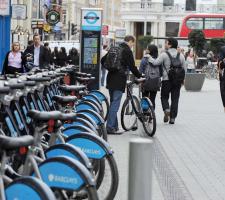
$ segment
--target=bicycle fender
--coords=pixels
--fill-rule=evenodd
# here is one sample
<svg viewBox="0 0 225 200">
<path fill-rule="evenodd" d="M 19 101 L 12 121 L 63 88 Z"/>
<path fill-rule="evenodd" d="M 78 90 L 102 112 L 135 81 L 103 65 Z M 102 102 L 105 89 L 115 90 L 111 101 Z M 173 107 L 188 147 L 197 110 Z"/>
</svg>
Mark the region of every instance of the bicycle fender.
<svg viewBox="0 0 225 200">
<path fill-rule="evenodd" d="M 45 152 L 46 159 L 47 158 L 51 158 L 59 156 L 67 156 L 74 159 L 79 161 L 88 169 L 92 169 L 92 165 L 87 156 L 78 148 L 68 143 L 66 144 L 60 144 L 54 145 L 48 148 Z"/>
<path fill-rule="evenodd" d="M 98 113 L 94 111 L 89 109 L 85 110 L 86 109 L 80 109 L 80 110 L 76 112 L 78 113 L 82 113 L 87 115 L 93 119 L 97 125 L 104 124 L 104 120 Z"/>
<path fill-rule="evenodd" d="M 45 183 L 38 179 L 34 177 L 30 177 L 26 176 L 28 177 L 22 177 L 15 180 L 6 187 L 5 192 L 6 199 L 28 200 L 32 199 L 33 200 L 38 200 L 42 199 L 49 200 L 56 200 L 56 199 L 53 192 L 52 191 Z"/>
<path fill-rule="evenodd" d="M 97 90 L 93 90 L 89 92 L 89 94 L 93 94 L 98 97 L 98 98 L 101 102 L 105 100 L 109 101 L 108 100 L 107 97 L 101 92 Z"/>
<path fill-rule="evenodd" d="M 51 188 L 55 188 L 62 189 L 70 191 L 78 191 L 83 187 L 86 185 L 93 186 L 95 186 L 95 182 L 92 175 L 85 166 L 78 161 L 67 156 L 57 156 L 59 157 L 49 158 L 44 161 L 39 165 L 39 169 L 41 176 L 42 180 Z"/>
<path fill-rule="evenodd" d="M 112 155 L 113 153 L 113 151 L 109 144 L 101 138 L 99 136 L 87 133 L 84 132 L 84 133 L 77 134 L 66 138 L 66 143 L 68 143 L 76 146 L 80 148 L 88 157 L 88 158 L 97 159 L 101 159 L 106 156 L 108 155 Z"/>
<path fill-rule="evenodd" d="M 91 134 L 97 134 L 97 133 L 87 127 L 83 125 L 72 125 L 66 128 L 62 131 L 63 134 L 68 137 L 74 134 L 77 134 L 81 132 L 87 132 Z"/>
<path fill-rule="evenodd" d="M 143 97 L 140 102 L 140 104 L 143 111 L 144 109 L 144 111 L 149 109 L 150 107 L 154 107 L 153 106 L 151 102 L 147 97 Z"/>
</svg>

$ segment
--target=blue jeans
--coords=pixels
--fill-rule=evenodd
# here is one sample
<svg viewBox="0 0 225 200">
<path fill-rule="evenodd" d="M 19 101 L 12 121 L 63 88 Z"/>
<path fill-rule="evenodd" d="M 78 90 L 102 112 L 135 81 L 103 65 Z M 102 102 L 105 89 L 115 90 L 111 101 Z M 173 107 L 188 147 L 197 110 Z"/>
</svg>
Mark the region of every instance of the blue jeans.
<svg viewBox="0 0 225 200">
<path fill-rule="evenodd" d="M 107 126 L 106 124 L 107 131 L 113 132 L 114 131 L 118 130 L 118 124 L 117 113 L 119 109 L 122 96 L 123 92 L 118 90 L 109 90 L 110 100 L 110 104 L 109 111 L 107 119 Z"/>
</svg>

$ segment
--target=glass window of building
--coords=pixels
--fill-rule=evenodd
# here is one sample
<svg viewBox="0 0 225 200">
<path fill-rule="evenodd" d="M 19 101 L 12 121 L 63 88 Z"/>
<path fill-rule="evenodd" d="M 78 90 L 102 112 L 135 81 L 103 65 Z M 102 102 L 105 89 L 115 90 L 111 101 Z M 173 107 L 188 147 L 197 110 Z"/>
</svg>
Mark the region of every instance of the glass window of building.
<svg viewBox="0 0 225 200">
<path fill-rule="evenodd" d="M 203 29 L 203 18 L 191 18 L 187 20 L 186 24 L 188 28 L 193 29 Z"/>
<path fill-rule="evenodd" d="M 186 11 L 196 11 L 196 0 L 186 0 Z"/>
<path fill-rule="evenodd" d="M 179 28 L 179 23 L 175 22 L 166 22 L 166 37 L 177 37 L 178 36 Z"/>
<path fill-rule="evenodd" d="M 223 28 L 224 26 L 224 22 L 223 18 L 205 18 L 205 27 L 203 28 L 208 29 L 225 29 Z"/>
<path fill-rule="evenodd" d="M 174 0 L 163 0 L 163 6 L 174 6 Z"/>
</svg>

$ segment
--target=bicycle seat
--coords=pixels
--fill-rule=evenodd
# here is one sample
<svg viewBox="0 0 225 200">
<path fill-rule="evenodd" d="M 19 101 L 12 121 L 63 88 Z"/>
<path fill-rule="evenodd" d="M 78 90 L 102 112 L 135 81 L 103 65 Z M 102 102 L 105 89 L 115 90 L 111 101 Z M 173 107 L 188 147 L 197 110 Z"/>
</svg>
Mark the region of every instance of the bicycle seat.
<svg viewBox="0 0 225 200">
<path fill-rule="evenodd" d="M 10 87 L 10 89 L 22 89 L 26 86 L 25 85 L 24 83 L 11 83 L 5 82 L 4 85 Z"/>
<path fill-rule="evenodd" d="M 95 77 L 77 77 L 76 79 L 81 82 L 93 80 L 95 80 Z"/>
<path fill-rule="evenodd" d="M 64 91 L 70 92 L 75 91 L 80 91 L 85 89 L 87 87 L 83 85 L 75 86 L 77 85 L 62 85 L 58 87 L 60 88 L 58 89 L 60 89 Z"/>
<path fill-rule="evenodd" d="M 28 80 L 39 82 L 49 81 L 52 79 L 49 77 L 27 77 Z"/>
<path fill-rule="evenodd" d="M 34 139 L 33 136 L 28 135 L 19 137 L 10 137 L 2 135 L 0 135 L 0 148 L 3 150 L 12 150 L 22 147 L 26 147 L 32 145 L 34 143 Z"/>
<path fill-rule="evenodd" d="M 86 74 L 87 73 L 79 72 L 75 72 L 75 75 L 78 76 L 85 76 Z"/>
<path fill-rule="evenodd" d="M 49 112 L 45 111 L 41 111 L 41 112 L 37 110 L 32 110 L 28 111 L 27 115 L 33 119 L 37 121 L 41 121 L 56 120 L 66 121 L 67 120 L 74 120 L 76 117 L 76 113 L 63 113 L 59 111 L 51 111 Z"/>
<path fill-rule="evenodd" d="M 62 104 L 67 103 L 76 102 L 77 101 L 77 97 L 73 96 L 63 96 L 55 95 L 51 98 L 58 103 Z"/>
<path fill-rule="evenodd" d="M 8 94 L 10 91 L 10 87 L 0 87 L 0 94 Z"/>
<path fill-rule="evenodd" d="M 47 75 L 43 75 L 43 77 L 49 77 L 54 79 L 55 77 L 56 79 L 56 75 L 54 74 L 49 74 Z"/>
<path fill-rule="evenodd" d="M 54 74 L 57 76 L 55 77 L 60 77 L 63 76 L 61 77 L 65 76 L 65 73 L 56 72 L 58 73 Z"/>
<path fill-rule="evenodd" d="M 36 82 L 34 81 L 23 81 L 21 82 L 25 84 L 25 86 L 35 86 L 36 84 Z"/>
</svg>

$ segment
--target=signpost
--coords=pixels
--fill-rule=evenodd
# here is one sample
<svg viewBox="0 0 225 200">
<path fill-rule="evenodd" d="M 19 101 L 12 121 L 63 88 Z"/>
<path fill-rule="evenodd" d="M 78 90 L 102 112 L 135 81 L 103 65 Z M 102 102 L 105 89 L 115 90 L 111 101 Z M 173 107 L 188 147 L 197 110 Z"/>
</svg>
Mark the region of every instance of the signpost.
<svg viewBox="0 0 225 200">
<path fill-rule="evenodd" d="M 99 89 L 100 85 L 100 63 L 101 45 L 101 41 L 102 19 L 102 9 L 94 8 L 84 8 L 80 10 L 82 11 L 81 19 L 81 47 L 80 70 L 81 72 L 90 73 L 95 77 L 95 80 L 89 84 L 88 88 L 91 89 Z"/>
</svg>

